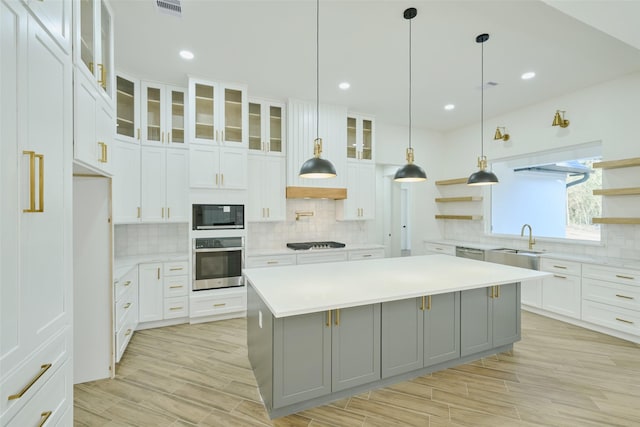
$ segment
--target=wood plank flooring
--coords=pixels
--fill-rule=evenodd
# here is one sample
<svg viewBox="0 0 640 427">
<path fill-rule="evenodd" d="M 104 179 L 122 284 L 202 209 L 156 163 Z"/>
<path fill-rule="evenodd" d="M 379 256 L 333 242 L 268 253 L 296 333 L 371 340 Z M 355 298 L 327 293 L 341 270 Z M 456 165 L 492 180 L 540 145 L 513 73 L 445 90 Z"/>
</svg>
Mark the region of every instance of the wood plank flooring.
<svg viewBox="0 0 640 427">
<path fill-rule="evenodd" d="M 74 386 L 74 426 L 209 426 L 224 427 L 259 426 L 306 427 L 345 426 L 372 427 L 405 426 L 640 426 L 640 346 L 631 343 L 523 311 L 522 320 L 522 341 L 516 343 L 513 351 L 501 354 L 338 401 L 275 420 L 269 420 L 260 399 L 247 355 L 245 318 L 195 325 L 182 325 L 136 332 L 117 370 L 117 378 L 81 384 Z"/>
</svg>

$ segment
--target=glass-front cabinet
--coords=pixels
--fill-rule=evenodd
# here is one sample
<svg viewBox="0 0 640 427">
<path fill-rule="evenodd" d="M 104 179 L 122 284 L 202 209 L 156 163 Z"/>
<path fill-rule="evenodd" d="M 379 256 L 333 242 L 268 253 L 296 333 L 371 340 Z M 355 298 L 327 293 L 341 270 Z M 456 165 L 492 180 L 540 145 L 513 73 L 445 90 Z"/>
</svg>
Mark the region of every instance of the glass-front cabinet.
<svg viewBox="0 0 640 427">
<path fill-rule="evenodd" d="M 76 20 L 75 36 L 77 49 L 75 49 L 75 63 L 80 70 L 90 76 L 100 89 L 101 94 L 111 103 L 114 98 L 115 89 L 114 62 L 113 13 L 105 0 L 77 0 L 79 5 L 76 9 L 79 16 Z"/>
<path fill-rule="evenodd" d="M 128 142 L 137 142 L 141 139 L 139 117 L 140 106 L 139 81 L 118 73 L 116 80 L 116 138 Z"/>
<path fill-rule="evenodd" d="M 188 119 L 192 142 L 201 143 L 216 143 L 239 147 L 248 145 L 248 104 L 246 94 L 246 86 L 240 85 L 230 85 L 190 78 L 189 83 L 189 91 L 190 95 Z"/>
<path fill-rule="evenodd" d="M 372 118 L 356 114 L 350 114 L 347 118 L 347 141 L 346 154 L 348 159 L 358 161 L 362 160 L 367 161 L 374 161 L 374 122 Z"/>
<path fill-rule="evenodd" d="M 185 96 L 186 90 L 183 88 L 177 88 L 160 84 L 146 82 L 142 82 L 141 86 L 142 98 L 142 111 L 141 115 L 142 129 L 142 143 L 153 145 L 172 144 L 178 146 L 184 146 L 185 142 Z"/>
<path fill-rule="evenodd" d="M 284 142 L 285 129 L 284 104 L 265 100 L 251 99 L 249 102 L 249 149 L 256 152 L 272 153 L 278 155 L 283 155 L 285 146 Z"/>
</svg>

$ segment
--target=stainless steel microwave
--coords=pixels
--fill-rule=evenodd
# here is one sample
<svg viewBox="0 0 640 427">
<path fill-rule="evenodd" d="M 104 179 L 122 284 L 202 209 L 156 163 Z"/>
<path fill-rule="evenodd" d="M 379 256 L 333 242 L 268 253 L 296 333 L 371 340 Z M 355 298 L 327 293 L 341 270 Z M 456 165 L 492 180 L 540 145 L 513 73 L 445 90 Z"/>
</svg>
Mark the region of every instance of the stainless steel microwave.
<svg viewBox="0 0 640 427">
<path fill-rule="evenodd" d="M 192 204 L 192 230 L 244 229 L 244 205 L 201 204 Z"/>
</svg>

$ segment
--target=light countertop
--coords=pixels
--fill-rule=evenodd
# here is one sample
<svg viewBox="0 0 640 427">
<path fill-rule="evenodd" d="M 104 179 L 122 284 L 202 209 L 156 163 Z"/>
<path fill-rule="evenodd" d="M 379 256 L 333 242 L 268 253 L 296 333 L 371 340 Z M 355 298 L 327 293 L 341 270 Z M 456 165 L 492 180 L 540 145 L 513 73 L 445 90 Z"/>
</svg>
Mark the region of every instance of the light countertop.
<svg viewBox="0 0 640 427">
<path fill-rule="evenodd" d="M 417 256 L 358 261 L 299 265 L 265 268 L 246 269 L 244 273 L 275 317 L 283 317 L 417 297 L 538 279 L 552 275 L 548 273 L 444 255 Z"/>
<path fill-rule="evenodd" d="M 179 261 L 188 261 L 189 255 L 185 253 L 164 253 L 160 254 L 151 254 L 135 256 L 116 258 L 114 260 L 113 278 L 114 282 L 119 280 L 133 268 L 137 265 L 141 263 L 166 262 Z"/>
</svg>

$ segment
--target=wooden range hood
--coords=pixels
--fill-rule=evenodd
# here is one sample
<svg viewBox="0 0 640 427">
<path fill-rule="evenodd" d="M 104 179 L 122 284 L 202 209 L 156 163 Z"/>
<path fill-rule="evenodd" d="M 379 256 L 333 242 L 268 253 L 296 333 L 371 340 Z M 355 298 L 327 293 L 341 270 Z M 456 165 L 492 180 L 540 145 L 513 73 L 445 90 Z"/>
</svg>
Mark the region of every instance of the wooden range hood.
<svg viewBox="0 0 640 427">
<path fill-rule="evenodd" d="M 314 198 L 331 199 L 338 200 L 342 200 L 347 198 L 347 188 L 330 188 L 308 187 L 287 186 L 286 189 L 286 199 Z"/>
</svg>

